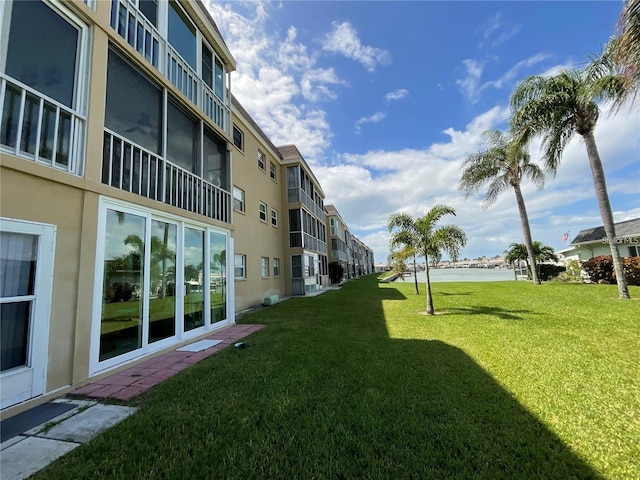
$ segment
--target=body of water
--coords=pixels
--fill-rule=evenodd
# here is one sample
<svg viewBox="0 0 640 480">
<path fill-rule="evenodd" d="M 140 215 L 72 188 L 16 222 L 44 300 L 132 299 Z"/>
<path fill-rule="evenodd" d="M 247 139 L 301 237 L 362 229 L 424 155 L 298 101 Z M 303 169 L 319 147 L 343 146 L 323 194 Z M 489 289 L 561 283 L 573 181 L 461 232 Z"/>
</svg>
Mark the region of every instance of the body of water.
<svg viewBox="0 0 640 480">
<path fill-rule="evenodd" d="M 430 269 L 430 278 L 431 282 L 483 282 L 515 280 L 513 269 L 490 269 L 468 268 L 453 268 L 451 269 Z M 400 277 L 394 281 L 399 282 L 413 282 L 413 273 L 411 276 Z M 418 281 L 424 283 L 426 280 L 426 273 L 420 270 L 417 275 Z"/>
</svg>

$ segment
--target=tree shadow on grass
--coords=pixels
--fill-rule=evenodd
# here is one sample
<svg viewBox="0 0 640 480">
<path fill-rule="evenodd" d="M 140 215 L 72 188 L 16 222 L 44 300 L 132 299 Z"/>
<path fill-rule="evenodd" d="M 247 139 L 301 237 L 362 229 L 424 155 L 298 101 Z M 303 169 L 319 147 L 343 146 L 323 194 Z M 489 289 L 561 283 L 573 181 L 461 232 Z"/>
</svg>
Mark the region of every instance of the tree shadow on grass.
<svg viewBox="0 0 640 480">
<path fill-rule="evenodd" d="M 476 305 L 476 306 L 453 308 L 447 308 L 444 313 L 450 315 L 462 315 L 466 316 L 475 315 L 480 315 L 493 316 L 503 320 L 523 320 L 523 317 L 517 314 L 522 314 L 535 315 L 536 313 L 532 311 L 523 309 L 517 310 L 510 309 L 508 310 L 502 308 L 483 305 Z"/>
<path fill-rule="evenodd" d="M 475 295 L 474 293 L 470 292 L 460 292 L 452 293 L 437 291 L 439 292 L 432 293 L 436 296 L 470 296 Z"/>
</svg>

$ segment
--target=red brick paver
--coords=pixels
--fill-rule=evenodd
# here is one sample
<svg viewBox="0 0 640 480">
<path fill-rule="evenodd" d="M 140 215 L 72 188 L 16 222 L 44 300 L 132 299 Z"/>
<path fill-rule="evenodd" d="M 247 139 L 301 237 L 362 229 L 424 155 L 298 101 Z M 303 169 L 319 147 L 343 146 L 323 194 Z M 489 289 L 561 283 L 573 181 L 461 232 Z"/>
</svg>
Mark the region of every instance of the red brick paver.
<svg viewBox="0 0 640 480">
<path fill-rule="evenodd" d="M 198 352 L 191 352 L 174 350 L 143 362 L 137 365 L 83 386 L 73 391 L 70 395 L 84 396 L 99 399 L 111 398 L 121 400 L 129 400 L 185 369 L 227 347 L 264 327 L 264 325 L 234 325 L 219 332 L 211 334 L 207 339 L 222 340 L 218 345 Z"/>
</svg>

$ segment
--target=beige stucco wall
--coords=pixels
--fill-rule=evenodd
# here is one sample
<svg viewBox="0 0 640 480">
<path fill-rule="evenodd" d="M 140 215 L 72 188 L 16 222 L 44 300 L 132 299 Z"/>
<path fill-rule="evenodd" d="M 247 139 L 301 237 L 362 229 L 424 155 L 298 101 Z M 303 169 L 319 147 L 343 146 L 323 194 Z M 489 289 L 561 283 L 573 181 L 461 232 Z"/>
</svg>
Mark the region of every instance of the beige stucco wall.
<svg viewBox="0 0 640 480">
<path fill-rule="evenodd" d="M 79 299 L 91 299 L 93 282 L 80 284 L 82 231 L 95 232 L 97 211 L 86 212 L 84 206 L 84 191 L 73 186 L 58 183 L 44 176 L 36 176 L 4 167 L 10 161 L 6 155 L 2 155 L 3 167 L 0 171 L 0 213 L 2 217 L 55 225 L 56 229 L 54 261 L 54 275 L 49 332 L 48 361 L 46 391 L 50 391 L 72 384 L 74 364 L 88 365 L 88 356 L 74 359 L 75 355 L 77 333 L 76 329 L 77 307 Z M 33 168 L 29 169 L 51 176 L 50 168 L 27 164 Z M 80 319 L 85 324 L 80 326 L 80 330 L 90 330 L 91 319 L 90 316 Z M 95 245 L 92 257 L 95 257 Z M 88 335 L 84 340 L 88 342 Z"/>
<path fill-rule="evenodd" d="M 246 254 L 246 279 L 235 280 L 236 311 L 240 311 L 256 305 L 262 304 L 265 297 L 271 295 L 283 296 L 285 292 L 284 283 L 285 278 L 283 245 L 284 239 L 284 227 L 287 217 L 286 209 L 282 209 L 281 194 L 284 179 L 277 156 L 260 138 L 257 132 L 238 114 L 234 112 L 233 121 L 244 134 L 244 151 L 232 146 L 232 171 L 234 185 L 245 191 L 245 213 L 233 211 L 235 254 Z M 261 257 L 269 257 L 270 277 L 261 277 Z M 267 223 L 259 220 L 259 205 L 261 201 L 267 204 Z M 266 155 L 266 167 L 264 171 L 259 168 L 257 163 L 258 149 Z M 280 277 L 273 277 L 273 258 L 280 258 Z M 271 208 L 278 212 L 278 227 L 271 226 Z M 275 163 L 277 170 L 276 182 L 269 175 L 270 162 Z"/>
</svg>

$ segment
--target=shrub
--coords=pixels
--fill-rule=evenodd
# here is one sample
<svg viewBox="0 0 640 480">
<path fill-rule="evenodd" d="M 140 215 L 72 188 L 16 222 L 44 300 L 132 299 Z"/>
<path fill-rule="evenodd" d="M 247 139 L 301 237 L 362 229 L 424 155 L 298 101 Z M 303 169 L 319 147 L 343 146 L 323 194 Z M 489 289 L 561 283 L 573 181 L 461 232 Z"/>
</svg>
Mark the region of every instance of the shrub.
<svg viewBox="0 0 640 480">
<path fill-rule="evenodd" d="M 565 271 L 567 267 L 550 264 L 539 264 L 539 276 L 541 281 L 547 281 L 553 278 L 558 276 L 560 273 Z"/>
<path fill-rule="evenodd" d="M 337 262 L 332 262 L 328 264 L 329 270 L 329 276 L 331 283 L 339 283 L 342 279 L 344 275 L 344 268 Z"/>
<path fill-rule="evenodd" d="M 582 266 L 588 275 L 590 280 L 595 283 L 601 283 L 616 284 L 616 277 L 611 256 L 602 255 L 583 262 Z M 622 259 L 624 274 L 629 285 L 640 285 L 640 257 L 628 257 Z"/>
</svg>

